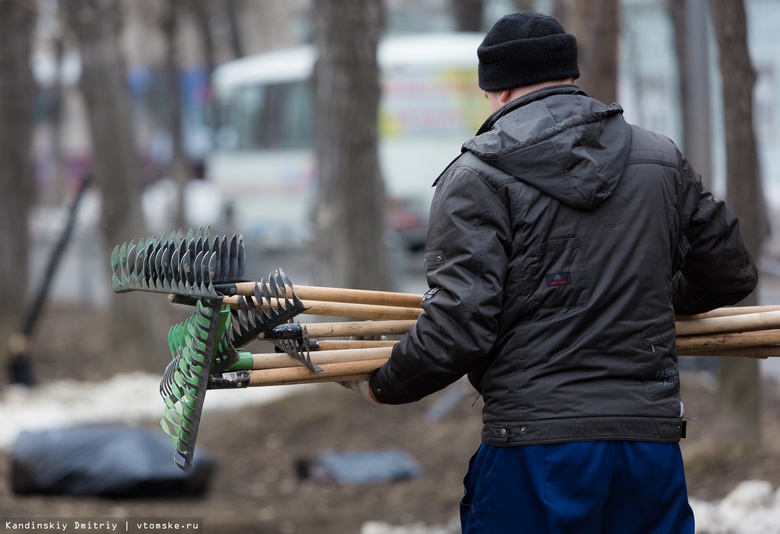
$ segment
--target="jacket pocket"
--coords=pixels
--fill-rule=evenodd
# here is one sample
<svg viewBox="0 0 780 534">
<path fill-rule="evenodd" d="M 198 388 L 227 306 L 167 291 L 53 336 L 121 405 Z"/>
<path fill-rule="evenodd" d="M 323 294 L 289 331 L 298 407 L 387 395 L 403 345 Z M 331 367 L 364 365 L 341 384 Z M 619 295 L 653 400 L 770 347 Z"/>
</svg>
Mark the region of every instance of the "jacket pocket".
<svg viewBox="0 0 780 534">
<path fill-rule="evenodd" d="M 589 281 L 587 275 L 585 249 L 578 237 L 570 237 L 546 242 L 532 247 L 527 257 L 526 271 L 528 277 L 527 282 L 532 289 L 532 299 L 537 310 L 557 310 L 563 308 L 572 308 L 584 306 L 590 298 Z"/>
<path fill-rule="evenodd" d="M 658 403 L 669 402 L 672 412 L 678 408 L 677 398 L 679 393 L 679 369 L 674 353 L 674 342 L 676 334 L 675 327 L 671 326 L 657 331 L 647 331 L 643 333 L 642 339 L 645 361 L 644 383 L 652 401 Z"/>
</svg>

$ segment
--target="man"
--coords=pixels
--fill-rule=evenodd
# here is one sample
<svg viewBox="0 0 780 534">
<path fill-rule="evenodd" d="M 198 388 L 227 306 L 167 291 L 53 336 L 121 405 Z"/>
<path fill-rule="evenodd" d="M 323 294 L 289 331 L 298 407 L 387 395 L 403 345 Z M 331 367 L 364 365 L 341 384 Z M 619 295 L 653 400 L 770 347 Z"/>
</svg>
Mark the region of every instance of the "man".
<svg viewBox="0 0 780 534">
<path fill-rule="evenodd" d="M 462 149 L 462 154 L 436 180 L 425 258 L 428 285 L 418 322 L 395 347 L 388 362 L 373 374 L 368 384 L 351 384 L 376 402 L 390 404 L 413 402 L 467 375 L 484 399 L 482 444 L 470 462 L 460 511 L 463 532 L 692 533 L 694 529 L 678 442 L 685 433 L 675 346 L 675 313 L 692 314 L 735 303 L 750 294 L 757 284 L 757 269 L 740 236 L 736 217 L 701 186 L 700 178 L 669 139 L 624 122 L 620 106 L 598 103 L 573 83 L 579 77 L 576 40 L 552 17 L 524 12 L 505 16 L 492 27 L 479 48 L 479 81 L 493 113 Z"/>
</svg>

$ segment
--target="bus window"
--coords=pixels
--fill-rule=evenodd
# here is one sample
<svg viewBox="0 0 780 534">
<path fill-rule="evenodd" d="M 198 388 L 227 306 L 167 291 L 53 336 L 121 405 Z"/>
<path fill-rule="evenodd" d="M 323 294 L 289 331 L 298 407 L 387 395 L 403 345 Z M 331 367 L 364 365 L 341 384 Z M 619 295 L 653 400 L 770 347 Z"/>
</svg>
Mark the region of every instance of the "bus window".
<svg viewBox="0 0 780 534">
<path fill-rule="evenodd" d="M 218 150 L 229 151 L 282 150 L 287 149 L 304 149 L 312 147 L 312 132 L 313 110 L 310 85 L 306 80 L 272 84 L 249 84 L 236 88 L 220 102 L 221 121 L 217 138 Z"/>
</svg>

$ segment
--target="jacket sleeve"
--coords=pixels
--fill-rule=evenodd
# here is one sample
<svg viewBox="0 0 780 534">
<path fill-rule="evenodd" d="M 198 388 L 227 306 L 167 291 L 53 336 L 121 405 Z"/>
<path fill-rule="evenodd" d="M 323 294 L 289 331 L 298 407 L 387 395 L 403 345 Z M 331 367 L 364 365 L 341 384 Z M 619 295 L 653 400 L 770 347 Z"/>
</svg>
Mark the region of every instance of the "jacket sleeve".
<svg viewBox="0 0 780 534">
<path fill-rule="evenodd" d="M 388 362 L 372 374 L 370 385 L 374 397 L 382 403 L 398 404 L 416 401 L 458 380 L 487 357 L 494 343 L 501 306 L 503 281 L 506 273 L 508 242 L 511 238 L 509 212 L 497 193 L 478 173 L 468 167 L 450 167 L 439 179 L 432 203 L 425 257 L 426 278 L 430 289 L 422 300 L 423 311 L 415 325 L 396 345 Z"/>
<path fill-rule="evenodd" d="M 692 314 L 701 313 L 720 307 L 737 303 L 749 295 L 757 285 L 758 275 L 755 263 L 740 234 L 738 219 L 721 200 L 714 198 L 712 194 L 703 189 L 699 177 L 683 158 L 682 171 L 681 219 L 682 224 L 678 250 L 680 268 L 674 277 L 674 309 L 677 314 Z"/>
</svg>

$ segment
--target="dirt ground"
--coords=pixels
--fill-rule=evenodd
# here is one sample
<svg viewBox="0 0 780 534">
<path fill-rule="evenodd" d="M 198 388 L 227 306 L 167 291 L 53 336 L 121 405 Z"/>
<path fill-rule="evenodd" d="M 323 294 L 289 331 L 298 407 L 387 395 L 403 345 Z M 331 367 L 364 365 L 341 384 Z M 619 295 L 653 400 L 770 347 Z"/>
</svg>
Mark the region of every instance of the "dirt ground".
<svg viewBox="0 0 780 534">
<path fill-rule="evenodd" d="M 8 453 L 0 451 L 0 517 L 62 518 L 202 518 L 205 533 L 296 533 L 341 534 L 358 533 L 365 522 L 374 520 L 396 525 L 441 525 L 456 522 L 463 475 L 469 458 L 478 445 L 481 403 L 470 390 L 437 421 L 430 413 L 450 393 L 450 389 L 412 405 L 391 407 L 371 405 L 338 385 L 328 383 L 304 394 L 287 397 L 273 403 L 229 412 L 209 412 L 203 416 L 198 442 L 218 463 L 207 495 L 200 498 L 111 500 L 95 498 L 16 496 L 10 490 Z M 775 384 L 763 388 L 763 441 L 746 452 L 730 451 L 718 446 L 713 431 L 716 415 L 715 390 L 710 374 L 687 372 L 682 379 L 687 414 L 697 419 L 689 423 L 689 437 L 683 441 L 691 497 L 706 500 L 722 499 L 740 480 L 761 479 L 780 486 L 780 388 Z M 98 380 L 117 373 L 139 370 L 136 364 L 112 360 L 105 336 L 105 316 L 98 310 L 70 310 L 55 306 L 48 308 L 39 330 L 47 333 L 36 343 L 34 371 L 40 381 L 63 378 Z M 312 458 L 325 451 L 374 451 L 391 447 L 409 452 L 421 466 L 422 476 L 411 480 L 351 486 L 298 478 L 295 466 L 300 458 Z M 139 369 L 156 373 L 162 370 L 148 363 Z M 156 420 L 148 422 L 150 428 L 158 428 Z"/>
</svg>

